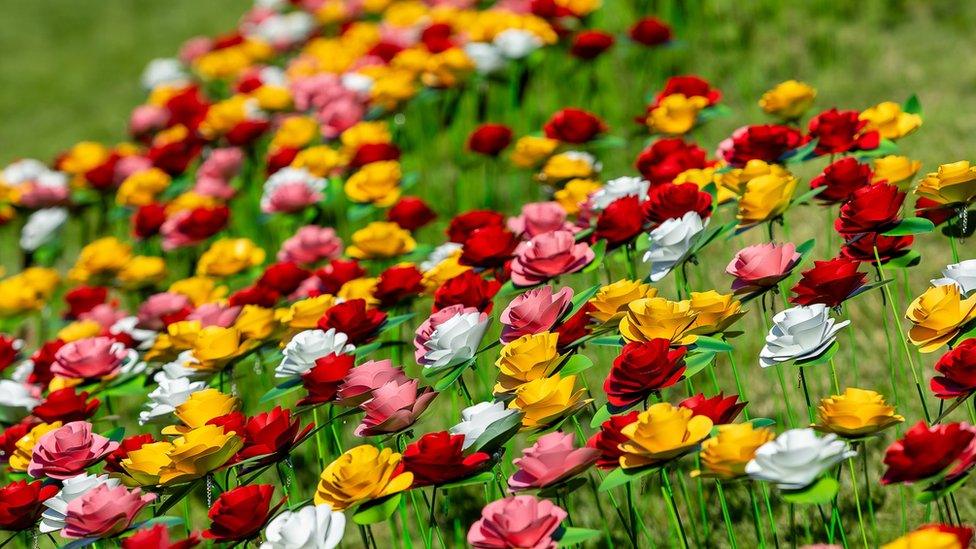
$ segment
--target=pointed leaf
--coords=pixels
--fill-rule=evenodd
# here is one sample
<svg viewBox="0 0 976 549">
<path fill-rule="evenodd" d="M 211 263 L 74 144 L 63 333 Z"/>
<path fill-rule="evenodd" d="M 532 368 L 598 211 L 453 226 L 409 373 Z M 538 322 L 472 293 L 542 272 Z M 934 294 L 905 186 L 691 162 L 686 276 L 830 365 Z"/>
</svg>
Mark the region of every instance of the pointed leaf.
<svg viewBox="0 0 976 549">
<path fill-rule="evenodd" d="M 909 114 L 913 114 L 922 115 L 922 107 L 919 99 L 916 94 L 913 94 L 909 97 L 908 97 L 902 106 L 903 111 Z"/>
<path fill-rule="evenodd" d="M 389 517 L 396 511 L 399 505 L 403 493 L 398 493 L 388 497 L 369 501 L 359 507 L 353 516 L 353 520 L 356 524 L 365 526 L 385 521 Z"/>
<path fill-rule="evenodd" d="M 910 217 L 902 220 L 898 225 L 883 233 L 884 236 L 898 236 L 922 234 L 932 232 L 935 227 L 934 223 L 928 219 L 919 217 Z"/>
<path fill-rule="evenodd" d="M 839 486 L 838 481 L 831 477 L 825 476 L 810 486 L 799 490 L 781 490 L 781 498 L 789 503 L 800 504 L 821 505 L 831 502 L 838 492 Z"/>
<path fill-rule="evenodd" d="M 584 371 L 590 368 L 594 365 L 591 359 L 581 354 L 575 354 L 570 357 L 563 367 L 559 371 L 560 375 L 576 374 Z"/>
<path fill-rule="evenodd" d="M 602 264 L 607 250 L 607 240 L 601 240 L 591 247 L 594 253 L 594 259 L 586 266 L 582 270 L 582 272 L 586 273 L 594 271 Z"/>
<path fill-rule="evenodd" d="M 610 472 L 603 480 L 599 487 L 599 491 L 603 492 L 639 479 L 650 474 L 658 472 L 660 468 L 656 466 L 652 466 L 638 469 L 626 469 L 619 467 Z"/>
</svg>

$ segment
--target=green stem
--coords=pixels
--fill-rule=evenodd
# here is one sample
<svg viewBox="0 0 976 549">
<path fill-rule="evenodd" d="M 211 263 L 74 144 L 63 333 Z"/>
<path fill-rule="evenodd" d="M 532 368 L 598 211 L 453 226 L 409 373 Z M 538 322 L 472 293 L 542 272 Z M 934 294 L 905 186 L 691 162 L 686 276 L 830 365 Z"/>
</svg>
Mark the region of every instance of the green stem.
<svg viewBox="0 0 976 549">
<path fill-rule="evenodd" d="M 665 468 L 661 468 L 662 491 L 667 505 L 669 516 L 673 527 L 677 532 L 681 545 L 682 549 L 689 549 L 689 545 L 674 498 L 669 476 Z"/>
<path fill-rule="evenodd" d="M 730 545 L 733 549 L 737 549 L 737 543 L 732 522 L 730 516 L 723 488 L 720 480 L 716 480 L 716 486 L 722 512 L 723 520 L 725 524 Z"/>
</svg>

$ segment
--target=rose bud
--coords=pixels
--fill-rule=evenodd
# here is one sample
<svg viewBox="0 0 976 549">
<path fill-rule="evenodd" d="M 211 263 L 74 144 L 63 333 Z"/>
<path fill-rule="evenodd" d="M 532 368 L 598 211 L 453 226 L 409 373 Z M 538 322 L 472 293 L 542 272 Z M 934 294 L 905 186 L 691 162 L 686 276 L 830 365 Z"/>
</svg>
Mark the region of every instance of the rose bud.
<svg viewBox="0 0 976 549">
<path fill-rule="evenodd" d="M 939 399 L 952 399 L 965 396 L 976 390 L 976 337 L 964 341 L 942 356 L 935 365 L 935 369 L 940 375 L 933 377 L 930 382 L 930 388 Z"/>
<path fill-rule="evenodd" d="M 713 164 L 706 159 L 706 151 L 693 143 L 688 143 L 679 137 L 659 139 L 646 148 L 638 155 L 635 165 L 637 169 L 646 180 L 650 182 L 652 186 L 673 181 L 680 173 L 690 169 L 702 169 Z"/>
<path fill-rule="evenodd" d="M 447 280 L 434 293 L 433 313 L 456 304 L 465 307 L 473 307 L 483 312 L 490 313 L 493 306 L 493 299 L 501 287 L 501 283 L 496 280 L 487 280 L 472 270 L 466 270 L 460 274 Z"/>
<path fill-rule="evenodd" d="M 700 190 L 696 184 L 692 183 L 677 184 L 667 183 L 659 185 L 655 185 L 649 190 L 647 200 L 642 203 L 642 210 L 646 221 L 656 225 L 670 219 L 681 219 L 685 213 L 692 211 L 696 212 L 700 218 L 705 219 L 710 216 L 711 212 L 712 199 L 711 195 Z"/>
<path fill-rule="evenodd" d="M 391 207 L 387 212 L 387 220 L 395 223 L 405 230 L 414 231 L 428 224 L 436 218 L 436 213 L 421 199 L 417 197 L 406 196 L 400 198 L 398 202 Z"/>
<path fill-rule="evenodd" d="M 791 290 L 794 296 L 789 299 L 790 303 L 801 305 L 810 305 L 816 303 L 821 303 L 829 307 L 837 307 L 855 293 L 864 284 L 867 274 L 858 270 L 859 262 L 848 258 L 840 257 L 826 261 L 814 261 L 814 267 L 801 273 L 801 278 Z"/>
<path fill-rule="evenodd" d="M 601 451 L 595 466 L 605 470 L 614 469 L 619 466 L 619 458 L 623 453 L 618 446 L 628 440 L 621 432 L 622 428 L 637 421 L 639 411 L 635 410 L 625 415 L 613 416 L 602 423 L 598 432 L 588 439 L 587 446 Z"/>
<path fill-rule="evenodd" d="M 515 234 L 503 227 L 495 225 L 490 225 L 476 229 L 470 233 L 463 244 L 462 253 L 459 261 L 462 265 L 466 265 L 483 268 L 494 268 L 500 266 L 510 259 L 518 243 Z"/>
<path fill-rule="evenodd" d="M 94 415 L 99 406 L 100 402 L 97 398 L 87 401 L 89 393 L 85 392 L 77 393 L 75 388 L 69 387 L 50 392 L 42 403 L 33 408 L 32 414 L 48 424 L 57 421 L 61 421 L 65 423 L 87 419 Z"/>
<path fill-rule="evenodd" d="M 318 327 L 322 330 L 334 329 L 347 335 L 350 343 L 358 345 L 369 341 L 377 335 L 377 331 L 387 318 L 387 314 L 377 309 L 367 309 L 365 299 L 352 299 L 330 307 L 318 322 Z"/>
<path fill-rule="evenodd" d="M 557 431 L 542 436 L 531 446 L 523 450 L 521 457 L 514 459 L 513 463 L 518 469 L 508 480 L 509 488 L 512 492 L 530 489 L 544 488 L 562 482 L 582 473 L 597 461 L 601 451 L 590 447 L 576 448 L 573 443 L 574 434 Z"/>
<path fill-rule="evenodd" d="M 834 162 L 826 167 L 822 173 L 809 182 L 811 188 L 827 187 L 826 189 L 817 195 L 816 199 L 830 203 L 841 203 L 849 199 L 854 192 L 871 184 L 872 178 L 872 171 L 869 165 L 859 163 L 855 157 L 845 157 Z"/>
<path fill-rule="evenodd" d="M 976 428 L 965 423 L 952 423 L 927 426 L 924 421 L 920 421 L 904 433 L 903 437 L 890 445 L 887 449 L 883 460 L 887 468 L 881 479 L 883 485 L 898 483 L 910 483 L 925 480 L 946 472 L 947 480 L 965 473 L 973 466 L 976 458 Z"/>
<path fill-rule="evenodd" d="M 355 362 L 355 356 L 347 354 L 332 353 L 315 360 L 315 365 L 301 376 L 302 383 L 308 395 L 299 402 L 300 406 L 325 403 L 335 400 L 337 392 L 344 379 L 353 367 Z"/>
<path fill-rule="evenodd" d="M 472 131 L 467 140 L 467 147 L 469 151 L 488 156 L 498 156 L 505 148 L 509 146 L 513 138 L 513 133 L 511 129 L 504 125 L 487 123 L 482 124 Z"/>
<path fill-rule="evenodd" d="M 450 241 L 463 244 L 474 230 L 492 225 L 500 227 L 505 227 L 505 217 L 501 213 L 490 210 L 475 210 L 459 214 L 452 219 L 447 230 L 447 234 Z"/>
<path fill-rule="evenodd" d="M 574 38 L 570 50 L 571 55 L 584 60 L 591 60 L 596 58 L 613 46 L 615 42 L 613 35 L 599 30 L 585 30 L 578 33 Z"/>
<path fill-rule="evenodd" d="M 819 114 L 812 118 L 808 125 L 808 134 L 804 142 L 809 142 L 816 138 L 817 144 L 814 152 L 818 155 L 836 154 L 859 150 L 867 150 L 876 149 L 880 143 L 880 137 L 878 131 L 865 131 L 868 121 L 859 119 L 860 113 L 854 110 L 842 111 L 835 109 L 830 109 Z"/>
<path fill-rule="evenodd" d="M 668 25 L 656 17 L 649 16 L 640 19 L 631 26 L 628 33 L 631 40 L 640 44 L 650 47 L 662 45 L 671 41 L 672 37 L 672 30 Z"/>
<path fill-rule="evenodd" d="M 713 424 L 718 425 L 731 423 L 741 412 L 747 404 L 747 402 L 737 402 L 738 395 L 731 395 L 725 398 L 724 393 L 720 392 L 719 394 L 713 397 L 707 398 L 701 393 L 680 402 L 678 406 L 690 409 L 696 415 L 702 415 L 711 419 Z"/>
<path fill-rule="evenodd" d="M 643 214 L 639 200 L 636 196 L 625 196 L 614 201 L 605 208 L 599 215 L 591 241 L 595 243 L 600 240 L 606 240 L 608 248 L 613 249 L 625 244 L 637 237 L 643 231 Z"/>
<path fill-rule="evenodd" d="M 422 294 L 424 290 L 422 283 L 423 275 L 414 265 L 392 266 L 381 273 L 373 292 L 373 296 L 380 301 L 380 307 L 389 308 L 411 300 Z"/>
<path fill-rule="evenodd" d="M 582 109 L 570 108 L 565 108 L 553 114 L 543 127 L 546 137 L 568 143 L 577 144 L 589 142 L 608 129 L 606 124 L 595 115 Z"/>
</svg>

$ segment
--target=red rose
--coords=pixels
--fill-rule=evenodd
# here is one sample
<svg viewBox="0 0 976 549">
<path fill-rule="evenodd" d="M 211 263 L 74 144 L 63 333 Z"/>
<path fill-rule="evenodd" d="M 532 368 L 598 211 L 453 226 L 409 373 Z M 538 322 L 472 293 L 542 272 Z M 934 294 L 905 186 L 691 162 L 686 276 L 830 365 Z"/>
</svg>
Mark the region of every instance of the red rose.
<svg viewBox="0 0 976 549">
<path fill-rule="evenodd" d="M 483 452 L 475 452 L 465 456 L 462 449 L 465 437 L 461 435 L 452 435 L 445 431 L 426 434 L 406 447 L 403 453 L 402 463 L 405 471 L 413 473 L 414 477 L 413 487 L 447 484 L 476 474 L 489 464 L 490 456 Z"/>
<path fill-rule="evenodd" d="M 659 139 L 643 150 L 638 156 L 636 162 L 636 167 L 645 179 L 654 185 L 673 181 L 678 174 L 689 169 L 700 169 L 710 166 L 711 162 L 707 161 L 705 150 L 693 143 L 687 143 L 680 137 Z"/>
<path fill-rule="evenodd" d="M 347 335 L 350 343 L 358 345 L 367 342 L 373 338 L 380 327 L 387 318 L 387 314 L 377 309 L 368 309 L 364 299 L 353 299 L 330 307 L 318 322 L 318 327 L 323 330 L 328 330 L 332 328 Z"/>
<path fill-rule="evenodd" d="M 485 268 L 492 268 L 502 266 L 513 254 L 515 249 L 519 242 L 515 234 L 506 228 L 496 225 L 489 225 L 472 231 L 464 242 L 459 262 L 463 265 Z"/>
<path fill-rule="evenodd" d="M 366 143 L 358 147 L 349 163 L 349 167 L 357 169 L 368 164 L 381 161 L 394 161 L 400 159 L 401 153 L 397 146 L 389 143 Z"/>
<path fill-rule="evenodd" d="M 769 163 L 778 162 L 784 154 L 798 147 L 802 141 L 802 135 L 800 131 L 788 126 L 771 124 L 763 125 L 746 126 L 738 129 L 727 139 L 720 144 L 718 155 L 734 167 L 744 167 L 749 160 L 757 159 Z"/>
<path fill-rule="evenodd" d="M 269 288 L 280 294 L 285 295 L 292 293 L 300 286 L 302 282 L 311 276 L 310 272 L 300 267 L 295 263 L 291 262 L 279 262 L 270 265 L 265 269 L 262 275 L 257 281 L 257 285 L 262 287 Z"/>
<path fill-rule="evenodd" d="M 876 233 L 867 233 L 859 235 L 845 237 L 845 243 L 841 250 L 840 255 L 847 258 L 870 263 L 876 263 L 876 252 L 882 264 L 902 256 L 909 252 L 915 238 L 911 235 L 899 236 L 886 236 Z"/>
<path fill-rule="evenodd" d="M 417 197 L 408 196 L 402 198 L 392 207 L 387 212 L 387 220 L 395 223 L 405 230 L 414 231 L 428 224 L 436 218 L 436 214 L 422 199 Z"/>
<path fill-rule="evenodd" d="M 672 37 L 672 31 L 670 27 L 658 18 L 649 16 L 638 20 L 629 30 L 629 35 L 632 40 L 640 44 L 651 47 L 665 44 L 671 41 Z"/>
<path fill-rule="evenodd" d="M 791 290 L 794 295 L 790 298 L 789 302 L 800 305 L 810 305 L 816 303 L 821 303 L 829 307 L 837 307 L 864 285 L 866 273 L 858 271 L 860 263 L 855 260 L 842 257 L 838 257 L 827 261 L 814 261 L 814 267 L 801 273 L 801 278 Z"/>
<path fill-rule="evenodd" d="M 169 122 L 170 126 L 182 125 L 192 130 L 196 129 L 205 118 L 209 109 L 209 104 L 196 86 L 188 86 L 169 98 L 164 105 L 165 109 L 169 112 Z"/>
<path fill-rule="evenodd" d="M 330 402 L 334 400 L 339 387 L 345 377 L 354 366 L 355 357 L 351 355 L 333 353 L 317 359 L 314 366 L 301 376 L 303 386 L 309 394 L 299 402 L 298 405 L 306 405 Z"/>
<path fill-rule="evenodd" d="M 958 212 L 954 208 L 945 206 L 945 205 L 934 200 L 924 197 L 920 197 L 916 200 L 915 207 L 915 216 L 922 217 L 932 221 L 934 225 L 939 226 L 957 216 Z"/>
<path fill-rule="evenodd" d="M 232 306 L 257 305 L 266 308 L 272 308 L 277 303 L 281 296 L 277 291 L 269 287 L 263 286 L 250 286 L 241 289 L 232 294 L 228 299 L 228 303 Z M 188 316 L 189 312 L 184 316 Z"/>
<path fill-rule="evenodd" d="M 562 321 L 556 328 L 556 332 L 558 333 L 557 348 L 564 351 L 569 345 L 590 334 L 589 319 L 589 313 L 594 307 L 591 303 L 587 302 L 572 316 Z"/>
<path fill-rule="evenodd" d="M 569 52 L 576 57 L 585 60 L 593 60 L 614 45 L 615 41 L 613 35 L 599 30 L 585 30 L 578 33 L 574 38 Z"/>
<path fill-rule="evenodd" d="M 973 464 L 973 460 L 976 455 L 976 428 L 966 424 L 957 423 L 939 424 L 928 428 L 924 421 L 920 421 L 906 432 L 903 437 L 890 445 L 887 449 L 883 460 L 887 468 L 881 479 L 881 484 L 908 483 L 923 480 L 936 476 L 953 466 L 948 472 L 947 477 L 955 477 L 967 471 Z"/>
<path fill-rule="evenodd" d="M 653 187 L 649 190 L 647 199 L 642 205 L 643 213 L 645 220 L 653 224 L 659 224 L 668 219 L 681 218 L 686 212 L 695 211 L 703 220 L 711 215 L 712 198 L 710 194 L 702 191 L 693 183 L 676 184 L 672 183 L 665 183 Z"/>
<path fill-rule="evenodd" d="M 239 460 L 244 460 L 258 456 L 272 454 L 281 458 L 287 456 L 288 452 L 310 432 L 314 425 L 310 424 L 302 428 L 300 418 L 292 418 L 289 410 L 277 406 L 270 411 L 258 414 L 247 419 L 241 431 L 235 431 L 244 440 L 244 445 L 237 455 Z"/>
<path fill-rule="evenodd" d="M 724 393 L 720 392 L 719 394 L 711 398 L 707 398 L 701 393 L 680 402 L 679 406 L 692 410 L 693 415 L 702 415 L 710 418 L 715 425 L 727 424 L 732 422 L 741 412 L 747 404 L 747 402 L 737 402 L 738 395 L 731 395 L 724 398 Z"/>
<path fill-rule="evenodd" d="M 0 334 L 0 372 L 1 372 L 12 364 L 17 360 L 21 346 L 20 340 L 18 340 L 5 334 Z"/>
<path fill-rule="evenodd" d="M 352 280 L 363 277 L 366 273 L 356 260 L 343 260 L 338 259 L 331 260 L 329 264 L 319 270 L 315 273 L 322 283 L 326 292 L 330 294 L 337 294 L 340 288 L 346 283 Z"/>
<path fill-rule="evenodd" d="M 7 485 L 0 488 L 0 529 L 16 532 L 33 528 L 45 509 L 43 502 L 57 494 L 59 490 L 58 484 L 45 483 L 39 480 L 30 483 L 20 480 Z"/>
<path fill-rule="evenodd" d="M 202 533 L 203 537 L 221 542 L 229 542 L 246 540 L 255 537 L 273 514 L 284 502 L 284 498 L 271 508 L 271 500 L 274 490 L 273 485 L 245 485 L 223 493 L 216 500 L 208 513 L 211 523 L 210 528 Z"/>
<path fill-rule="evenodd" d="M 231 128 L 224 136 L 228 143 L 233 146 L 246 146 L 258 139 L 271 127 L 270 121 L 257 119 L 258 120 L 247 120 L 240 122 Z"/>
<path fill-rule="evenodd" d="M 934 529 L 957 537 L 958 547 L 963 548 L 969 548 L 974 534 L 974 529 L 966 526 L 954 526 L 950 524 L 929 524 L 920 527 L 915 531 L 926 529 Z"/>
<path fill-rule="evenodd" d="M 139 239 L 145 239 L 158 234 L 160 229 L 167 218 L 165 208 L 162 204 L 156 203 L 152 203 L 147 205 L 141 206 L 136 210 L 132 217 L 132 231 L 134 236 Z"/>
<path fill-rule="evenodd" d="M 810 184 L 811 188 L 827 187 L 818 195 L 816 199 L 832 203 L 844 202 L 849 199 L 854 192 L 860 189 L 871 185 L 872 171 L 869 165 L 859 163 L 857 159 L 852 157 L 845 157 L 827 166 L 822 173 L 813 179 Z"/>
<path fill-rule="evenodd" d="M 513 133 L 510 128 L 502 124 L 485 123 L 480 125 L 474 130 L 470 134 L 467 141 L 467 148 L 473 152 L 488 156 L 496 156 L 510 144 L 513 138 Z"/>
<path fill-rule="evenodd" d="M 226 206 L 221 205 L 212 207 L 197 207 L 190 211 L 189 215 L 180 221 L 177 226 L 176 232 L 180 234 L 185 235 L 193 241 L 202 241 L 222 230 L 226 226 L 230 213 L 230 209 Z"/>
<path fill-rule="evenodd" d="M 620 408 L 626 408 L 645 399 L 654 392 L 673 385 L 681 379 L 686 369 L 684 359 L 687 348 L 670 349 L 670 341 L 662 337 L 646 342 L 631 342 L 625 345 L 614 361 L 604 384 L 604 390 L 611 405 Z"/>
<path fill-rule="evenodd" d="M 863 233 L 882 233 L 898 224 L 900 220 L 900 213 L 906 194 L 893 185 L 885 183 L 879 183 L 861 188 L 853 192 L 848 200 L 841 206 L 838 219 L 834 223 L 835 230 L 842 235 L 853 235 Z"/>
<path fill-rule="evenodd" d="M 196 534 L 191 533 L 186 539 L 175 542 L 171 541 L 166 526 L 162 524 L 158 524 L 149 528 L 141 529 L 134 534 L 124 539 L 121 543 L 122 549 L 189 549 L 199 544 L 199 540 Z"/>
<path fill-rule="evenodd" d="M 607 130 L 605 123 L 599 118 L 593 114 L 584 110 L 575 108 L 565 108 L 553 114 L 543 127 L 546 137 L 569 143 L 579 144 L 588 142 Z"/>
<path fill-rule="evenodd" d="M 601 424 L 599 431 L 587 440 L 586 446 L 600 451 L 601 453 L 596 463 L 596 467 L 607 470 L 614 469 L 619 466 L 619 459 L 623 452 L 619 449 L 619 445 L 629 440 L 621 432 L 622 428 L 637 421 L 638 412 L 636 410 L 624 415 L 613 416 Z"/>
<path fill-rule="evenodd" d="M 490 210 L 474 210 L 457 215 L 451 221 L 447 230 L 447 234 L 451 242 L 462 244 L 474 230 L 491 225 L 505 227 L 505 216 L 498 212 Z"/>
<path fill-rule="evenodd" d="M 453 29 L 451 25 L 447 23 L 434 23 L 425 28 L 421 33 L 420 40 L 430 52 L 435 54 L 443 52 L 455 46 L 451 38 L 453 33 Z"/>
<path fill-rule="evenodd" d="M 154 166 L 166 172 L 172 176 L 177 176 L 185 172 L 189 164 L 199 155 L 203 147 L 203 141 L 196 136 L 190 135 L 186 139 L 152 145 L 146 155 L 152 162 Z"/>
<path fill-rule="evenodd" d="M 93 416 L 101 402 L 97 399 L 87 400 L 89 396 L 88 392 L 77 393 L 75 388 L 69 387 L 56 390 L 48 394 L 44 401 L 32 410 L 32 414 L 48 424 L 57 421 L 68 422 L 85 420 Z"/>
<path fill-rule="evenodd" d="M 608 240 L 608 248 L 614 248 L 629 242 L 640 234 L 643 228 L 643 213 L 639 199 L 635 196 L 625 196 L 614 201 L 605 208 L 599 215 L 592 238 L 593 242 L 603 239 Z"/>
<path fill-rule="evenodd" d="M 286 167 L 290 166 L 301 150 L 300 148 L 292 147 L 281 147 L 276 149 L 267 156 L 266 173 L 269 176 Z"/>
<path fill-rule="evenodd" d="M 681 94 L 687 97 L 704 97 L 708 102 L 709 106 L 716 104 L 721 98 L 721 92 L 713 88 L 706 80 L 694 75 L 682 75 L 670 77 L 666 82 L 663 90 L 657 94 L 651 107 L 657 107 L 662 100 L 669 95 L 677 94 Z"/>
<path fill-rule="evenodd" d="M 951 399 L 967 395 L 976 389 L 976 338 L 965 340 L 940 358 L 935 366 L 935 370 L 941 375 L 933 377 L 930 382 L 930 388 L 939 399 Z"/>
<path fill-rule="evenodd" d="M 575 15 L 569 8 L 556 3 L 555 0 L 531 0 L 530 6 L 530 10 L 532 14 L 544 19 L 551 20 L 573 16 Z"/>
<path fill-rule="evenodd" d="M 146 444 L 156 442 L 151 434 L 145 433 L 131 436 L 124 438 L 119 444 L 118 448 L 110 453 L 105 458 L 105 462 L 104 471 L 114 473 L 123 473 L 124 471 L 121 466 L 121 461 L 128 457 L 129 453 L 140 448 Z"/>
<path fill-rule="evenodd" d="M 70 319 L 76 319 L 82 314 L 89 312 L 98 305 L 105 303 L 108 293 L 108 288 L 97 286 L 79 286 L 65 293 L 64 299 L 70 309 L 66 313 L 66 317 Z"/>
<path fill-rule="evenodd" d="M 41 422 L 36 418 L 29 416 L 18 423 L 13 425 L 0 432 L 0 457 L 5 463 L 16 448 L 16 443 L 22 438 L 35 426 Z"/>
<path fill-rule="evenodd" d="M 501 288 L 501 284 L 496 280 L 487 280 L 472 270 L 467 270 L 443 283 L 434 293 L 433 313 L 437 311 L 450 306 L 459 304 L 465 307 L 474 307 L 483 312 L 490 313 L 493 305 L 493 298 Z"/>
<path fill-rule="evenodd" d="M 367 53 L 367 55 L 377 57 L 388 63 L 400 52 L 405 48 L 393 42 L 385 41 L 381 41 L 374 45 Z"/>
<path fill-rule="evenodd" d="M 374 297 L 380 301 L 380 306 L 384 308 L 392 307 L 400 303 L 416 297 L 423 293 L 424 289 L 422 283 L 423 275 L 414 265 L 392 266 L 382 272 L 379 277 L 373 293 Z"/>
<path fill-rule="evenodd" d="M 28 377 L 27 382 L 32 384 L 47 385 L 53 378 L 50 369 L 55 359 L 55 355 L 60 348 L 66 344 L 61 339 L 57 339 L 46 342 L 33 353 L 30 358 L 33 365 L 31 373 Z"/>
<path fill-rule="evenodd" d="M 118 153 L 113 151 L 105 161 L 84 173 L 84 177 L 91 187 L 99 191 L 107 191 L 115 187 L 115 169 L 120 157 Z"/>
<path fill-rule="evenodd" d="M 877 131 L 862 132 L 868 121 L 859 119 L 860 112 L 853 110 L 839 111 L 835 108 L 823 112 L 812 118 L 808 125 L 808 134 L 803 142 L 808 142 L 814 139 L 818 139 L 815 151 L 816 155 L 835 154 L 858 150 L 865 150 L 876 149 L 879 145 L 880 139 Z"/>
</svg>

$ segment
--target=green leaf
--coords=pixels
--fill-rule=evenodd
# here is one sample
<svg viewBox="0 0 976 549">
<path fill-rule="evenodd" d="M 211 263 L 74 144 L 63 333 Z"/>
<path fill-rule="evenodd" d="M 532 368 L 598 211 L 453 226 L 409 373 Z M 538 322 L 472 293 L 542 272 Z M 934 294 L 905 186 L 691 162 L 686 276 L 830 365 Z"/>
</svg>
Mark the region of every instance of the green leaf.
<svg viewBox="0 0 976 549">
<path fill-rule="evenodd" d="M 831 477 L 825 476 L 820 478 L 817 482 L 805 488 L 798 490 L 781 490 L 781 498 L 789 503 L 800 504 L 820 505 L 831 502 L 838 492 L 839 486 L 838 481 Z"/>
<path fill-rule="evenodd" d="M 415 171 L 404 173 L 400 182 L 400 186 L 401 190 L 406 190 L 414 186 L 419 182 L 420 178 L 420 174 Z"/>
<path fill-rule="evenodd" d="M 107 438 L 113 441 L 117 442 L 121 441 L 124 437 L 125 433 L 125 429 L 122 425 L 102 434 Z"/>
<path fill-rule="evenodd" d="M 853 292 L 848 298 L 848 299 L 866 292 L 876 288 L 879 288 L 894 281 L 891 279 L 887 279 L 880 281 L 874 281 L 863 285 Z"/>
<path fill-rule="evenodd" d="M 387 318 L 382 327 L 380 332 L 384 332 L 391 329 L 396 327 L 408 321 L 417 315 L 415 313 L 410 313 Z"/>
<path fill-rule="evenodd" d="M 627 142 L 623 137 L 612 135 L 604 135 L 588 143 L 587 148 L 594 150 L 600 150 L 619 149 L 626 146 Z"/>
<path fill-rule="evenodd" d="M 354 353 L 356 358 L 362 358 L 367 356 L 378 350 L 383 346 L 383 342 L 377 340 L 365 345 L 357 347 Z"/>
<path fill-rule="evenodd" d="M 908 97 L 902 106 L 903 111 L 909 114 L 913 114 L 922 115 L 922 107 L 919 99 L 916 94 L 912 94 L 912 95 Z"/>
<path fill-rule="evenodd" d="M 810 366 L 825 363 L 832 359 L 832 358 L 839 348 L 838 342 L 834 341 L 824 352 L 814 357 L 796 361 L 795 364 L 801 367 Z"/>
<path fill-rule="evenodd" d="M 693 377 L 705 369 L 714 359 L 717 353 L 710 351 L 699 351 L 686 356 L 685 361 L 686 368 L 683 377 L 686 379 Z"/>
<path fill-rule="evenodd" d="M 581 354 L 575 354 L 570 357 L 563 367 L 559 371 L 560 375 L 567 375 L 580 373 L 592 367 L 593 363 L 591 359 Z"/>
<path fill-rule="evenodd" d="M 870 150 L 860 151 L 855 154 L 855 157 L 861 160 L 866 159 L 879 157 L 896 154 L 899 152 L 898 146 L 894 141 L 884 138 L 881 139 L 878 147 Z"/>
<path fill-rule="evenodd" d="M 729 344 L 723 340 L 718 338 L 707 336 L 698 336 L 695 342 L 696 347 L 700 349 L 710 350 L 720 352 L 732 352 L 734 348 Z"/>
<path fill-rule="evenodd" d="M 814 247 L 816 243 L 816 240 L 811 238 L 796 247 L 796 252 L 800 254 L 804 258 Z"/>
<path fill-rule="evenodd" d="M 391 496 L 377 499 L 369 501 L 359 507 L 353 516 L 353 520 L 356 524 L 365 526 L 385 521 L 390 516 L 395 512 L 399 505 L 403 493 L 398 493 Z"/>
<path fill-rule="evenodd" d="M 781 156 L 779 160 L 789 164 L 794 163 L 803 162 L 815 156 L 814 152 L 818 143 L 818 139 L 814 138 L 809 142 L 795 149 L 788 151 Z"/>
<path fill-rule="evenodd" d="M 579 545 L 586 541 L 600 536 L 601 532 L 598 530 L 574 527 L 568 527 L 563 530 L 561 536 L 557 539 L 559 547 L 568 547 L 574 545 Z"/>
<path fill-rule="evenodd" d="M 581 271 L 585 273 L 595 271 L 602 263 L 606 254 L 607 248 L 607 241 L 602 239 L 590 248 L 594 251 L 594 259 L 586 266 Z"/>
<path fill-rule="evenodd" d="M 601 286 L 597 284 L 586 289 L 578 293 L 573 297 L 570 308 L 562 318 L 566 319 L 570 318 L 578 312 L 599 290 Z"/>
<path fill-rule="evenodd" d="M 353 204 L 348 207 L 347 214 L 348 221 L 359 221 L 371 215 L 378 210 L 376 207 L 371 204 Z"/>
<path fill-rule="evenodd" d="M 442 391 L 450 387 L 456 380 L 462 376 L 464 371 L 475 361 L 469 360 L 457 366 L 452 370 L 434 383 L 433 387 L 437 392 Z"/>
<path fill-rule="evenodd" d="M 686 255 L 686 258 L 696 254 L 707 245 L 718 238 L 734 230 L 737 226 L 737 222 L 733 221 L 722 225 L 711 225 L 706 229 L 694 237 L 695 242 Z"/>
<path fill-rule="evenodd" d="M 482 473 L 439 486 L 438 489 L 443 490 L 448 490 L 460 487 L 474 485 L 479 485 L 487 483 L 493 480 L 495 474 L 491 471 L 484 471 Z"/>
<path fill-rule="evenodd" d="M 701 110 L 698 115 L 698 123 L 706 123 L 717 118 L 724 117 L 729 115 L 733 112 L 729 107 L 723 104 L 717 104 Z"/>
<path fill-rule="evenodd" d="M 296 391 L 302 387 L 302 382 L 301 378 L 297 377 L 285 381 L 274 388 L 266 392 L 259 400 L 260 403 L 272 402 L 286 395 Z"/>
<path fill-rule="evenodd" d="M 183 518 L 176 516 L 157 516 L 130 526 L 129 530 L 137 530 L 150 527 L 161 524 L 169 527 L 180 526 L 184 524 Z"/>
<path fill-rule="evenodd" d="M 925 218 L 917 217 L 910 217 L 902 220 L 898 225 L 883 233 L 884 236 L 898 236 L 922 234 L 934 231 L 935 226 L 933 222 Z"/>
<path fill-rule="evenodd" d="M 113 396 L 120 396 L 145 395 L 147 390 L 145 386 L 145 379 L 143 375 L 137 375 L 125 380 L 113 384 L 100 391 L 96 391 L 97 395 L 106 397 Z"/>
<path fill-rule="evenodd" d="M 589 341 L 589 343 L 599 346 L 609 346 L 622 347 L 624 344 L 623 339 L 619 336 L 604 336 L 595 338 Z"/>
<path fill-rule="evenodd" d="M 468 451 L 471 452 L 482 451 L 490 454 L 501 447 L 518 432 L 521 427 L 522 417 L 522 413 L 516 413 L 505 417 L 489 426 L 476 440 Z"/>
<path fill-rule="evenodd" d="M 599 487 L 599 491 L 603 492 L 639 479 L 643 477 L 659 471 L 661 467 L 655 466 L 636 469 L 626 469 L 619 467 L 610 472 L 603 480 Z"/>
<path fill-rule="evenodd" d="M 827 186 L 821 186 L 809 190 L 798 196 L 794 196 L 790 203 L 790 207 L 808 202 L 827 189 Z"/>
<path fill-rule="evenodd" d="M 583 476 L 576 476 L 546 487 L 537 492 L 539 497 L 552 498 L 556 498 L 570 494 L 574 492 L 588 482 L 587 478 Z"/>
<path fill-rule="evenodd" d="M 603 405 L 603 406 L 599 408 L 592 418 L 590 423 L 590 427 L 595 429 L 600 427 L 602 424 L 604 422 L 611 418 L 613 414 L 607 405 Z"/>
<path fill-rule="evenodd" d="M 916 250 L 911 250 L 907 253 L 889 261 L 885 264 L 885 267 L 904 268 L 910 268 L 920 263 L 921 259 L 921 253 Z"/>
<path fill-rule="evenodd" d="M 768 418 L 754 418 L 750 420 L 754 428 L 759 428 L 772 426 L 776 424 L 775 420 Z"/>
<path fill-rule="evenodd" d="M 500 297 L 510 297 L 531 287 L 532 286 L 521 287 L 516 285 L 510 280 L 501 286 L 497 295 Z"/>
</svg>

